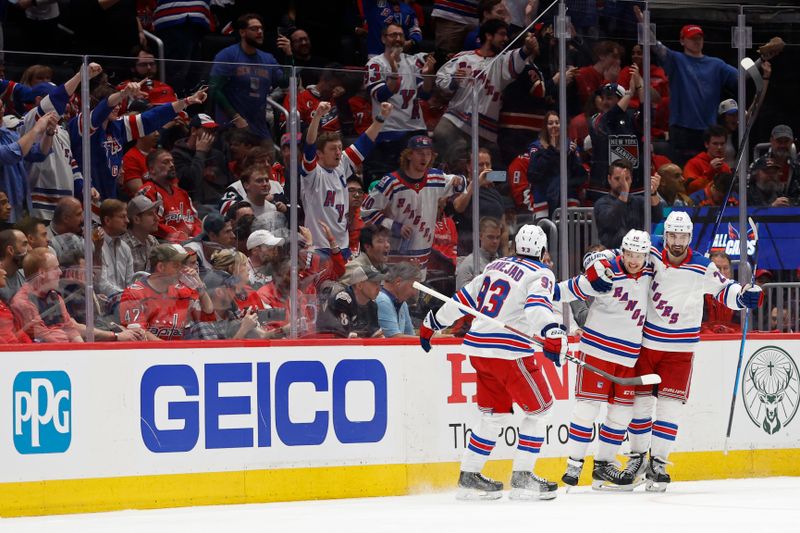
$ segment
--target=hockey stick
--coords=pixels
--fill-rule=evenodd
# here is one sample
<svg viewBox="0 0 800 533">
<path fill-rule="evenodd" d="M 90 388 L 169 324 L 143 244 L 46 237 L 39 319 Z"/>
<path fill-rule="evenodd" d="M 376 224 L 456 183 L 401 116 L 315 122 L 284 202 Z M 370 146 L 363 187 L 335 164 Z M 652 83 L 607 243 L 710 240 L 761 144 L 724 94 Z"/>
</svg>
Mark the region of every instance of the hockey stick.
<svg viewBox="0 0 800 533">
<path fill-rule="evenodd" d="M 414 282 L 413 286 L 417 289 L 446 303 L 450 302 L 454 304 L 462 311 L 478 319 L 489 321 L 490 323 L 499 328 L 508 330 L 524 338 L 538 347 L 542 347 L 543 341 L 541 338 L 531 336 L 496 319 L 488 316 L 452 298 L 450 298 L 429 287 L 418 282 Z M 591 365 L 567 353 L 566 359 L 595 373 L 615 383 L 623 385 L 651 385 L 660 383 L 661 379 L 659 375 L 655 374 L 649 374 L 628 378 L 623 378 L 615 376 Z"/>
<path fill-rule="evenodd" d="M 751 58 L 744 58 L 741 62 L 741 66 L 754 82 L 757 90 L 752 106 L 752 111 L 748 119 L 741 139 L 736 158 L 731 181 L 723 201 L 711 232 L 705 256 L 708 256 L 721 222 L 723 214 L 736 183 L 742 161 L 745 154 L 745 149 L 750 133 L 760 111 L 764 86 L 764 81 L 759 71 L 756 63 Z"/>
<path fill-rule="evenodd" d="M 731 434 L 737 394 L 741 373 L 741 369 L 749 322 L 750 312 L 750 308 L 746 308 L 742 331 L 742 336 L 739 351 L 735 380 L 732 395 L 729 417 L 723 451 L 726 456 L 728 452 L 728 441 Z M 754 245 L 753 262 L 751 278 L 751 284 L 754 283 L 757 266 L 758 252 L 758 229 L 752 218 L 748 218 L 749 225 L 753 227 L 755 244 Z"/>
</svg>

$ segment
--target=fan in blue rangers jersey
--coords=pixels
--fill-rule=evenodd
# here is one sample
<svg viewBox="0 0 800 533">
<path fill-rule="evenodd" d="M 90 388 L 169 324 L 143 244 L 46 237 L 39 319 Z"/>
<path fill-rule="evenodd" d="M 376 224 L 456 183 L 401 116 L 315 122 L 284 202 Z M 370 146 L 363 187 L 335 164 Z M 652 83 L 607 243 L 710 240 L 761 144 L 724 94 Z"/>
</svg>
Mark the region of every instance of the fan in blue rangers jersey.
<svg viewBox="0 0 800 533">
<path fill-rule="evenodd" d="M 374 117 L 373 124 L 351 145 L 342 151 L 341 135 L 337 132 L 325 132 L 318 136 L 320 121 L 331 109 L 331 102 L 321 101 L 314 113 L 306 135 L 303 160 L 300 171 L 302 202 L 305 214 L 305 225 L 310 229 L 314 248 L 336 252 L 319 245 L 329 241 L 319 222 L 326 224 L 336 239 L 336 248 L 340 249 L 347 259 L 349 255 L 349 237 L 346 217 L 349 210 L 349 196 L 347 192 L 346 180 L 374 147 L 374 142 L 385 122 L 392 112 L 393 106 L 387 102 L 382 103 L 380 113 Z"/>
<path fill-rule="evenodd" d="M 653 274 L 653 266 L 648 262 L 651 245 L 649 235 L 644 231 L 632 229 L 622 239 L 622 254 L 617 256 L 611 261 L 613 289 L 605 294 L 597 294 L 586 282 L 583 275 L 560 283 L 556 292 L 561 301 L 586 300 L 589 295 L 595 297 L 585 322 L 577 356 L 588 363 L 617 377 L 627 378 L 636 376 L 634 367 L 640 352 L 650 284 Z M 632 417 L 635 387 L 616 384 L 583 367 L 578 367 L 575 388 L 576 403 L 570 420 L 567 470 L 561 480 L 568 485 L 577 486 L 588 446 L 592 439 L 593 425 L 600 411 L 601 404 L 608 403 L 607 415 L 598 432 L 599 443 L 592 472 L 593 488 L 600 489 L 612 486 L 625 486 L 632 489 L 633 474 L 619 469 L 615 463 L 616 456 Z M 600 262 L 596 261 L 585 269 L 590 273 Z"/>
<path fill-rule="evenodd" d="M 264 35 L 263 21 L 259 15 L 250 13 L 239 17 L 235 23 L 241 41 L 225 48 L 215 56 L 211 74 L 211 89 L 216 111 L 215 120 L 219 125 L 231 122 L 238 128 L 248 128 L 261 138 L 271 137 L 270 125 L 267 121 L 267 98 L 275 86 L 283 82 L 283 70 L 272 55 L 259 49 L 263 45 Z"/>
<path fill-rule="evenodd" d="M 147 97 L 141 88 L 141 82 L 129 82 L 121 92 L 116 92 L 101 100 L 91 111 L 91 170 L 92 184 L 98 190 L 101 199 L 118 198 L 117 182 L 122 168 L 123 149 L 125 145 L 157 130 L 172 120 L 190 105 L 203 103 L 206 99 L 206 90 L 202 89 L 189 97 L 170 103 L 158 105 L 139 114 L 133 113 L 119 117 L 120 104 L 127 98 Z M 68 126 L 72 146 L 79 170 L 83 169 L 82 153 L 83 129 L 83 114 L 80 113 L 69 121 Z M 80 191 L 75 192 L 80 195 Z"/>
<path fill-rule="evenodd" d="M 372 190 L 361 206 L 361 216 L 365 224 L 373 224 L 385 227 L 391 231 L 389 262 L 414 260 L 423 268 L 430 255 L 435 232 L 438 206 L 440 198 L 450 198 L 465 191 L 465 179 L 460 176 L 445 174 L 440 169 L 430 168 L 434 158 L 432 140 L 425 135 L 411 137 L 400 157 L 400 169 L 385 176 Z"/>
<path fill-rule="evenodd" d="M 496 443 L 497 436 L 509 421 L 514 401 L 526 414 L 519 425 L 519 439 L 513 462 L 510 499 L 555 499 L 557 485 L 534 474 L 533 469 L 544 440 L 546 428 L 545 415 L 552 407 L 552 399 L 546 381 L 533 358 L 535 349 L 525 337 L 500 328 L 491 322 L 476 317 L 464 339 L 463 346 L 477 374 L 477 404 L 482 414 L 479 425 L 473 429 L 462 459 L 458 497 L 462 499 L 500 499 L 503 484 L 483 476 L 481 471 Z M 548 240 L 540 227 L 529 224 L 522 227 L 515 237 L 516 255 L 494 260 L 476 277 L 454 295 L 453 299 L 522 332 L 544 337 L 542 344 L 544 355 L 558 366 L 563 363 L 568 341 L 564 326 L 556 322 L 552 304 L 555 281 L 554 274 L 541 262 Z M 429 312 L 420 329 L 420 344 L 428 352 L 432 336 L 465 314 L 455 303 L 448 302 L 435 314 Z M 605 279 L 604 285 L 610 289 L 610 279 Z M 596 277 L 592 283 L 603 281 Z"/>
<path fill-rule="evenodd" d="M 655 391 L 651 386 L 637 387 L 632 420 L 628 429 L 631 447 L 631 456 L 625 470 L 634 474 L 637 481 L 644 475 L 648 490 L 662 492 L 671 480 L 665 470 L 669 453 L 677 437 L 679 417 L 688 398 L 694 347 L 698 343 L 704 305 L 704 294 L 710 294 L 731 309 L 756 308 L 761 305 L 763 294 L 760 287 L 749 285 L 742 286 L 724 277 L 713 262 L 689 248 L 693 227 L 689 214 L 672 210 L 664 224 L 665 246 L 661 251 L 651 247 L 654 275 L 648 299 L 647 317 L 644 324 L 641 354 L 635 366 L 636 375 L 658 373 L 662 380 Z M 645 461 L 645 454 L 650 449 L 650 462 Z M 655 421 L 652 413 L 655 403 Z"/>
</svg>

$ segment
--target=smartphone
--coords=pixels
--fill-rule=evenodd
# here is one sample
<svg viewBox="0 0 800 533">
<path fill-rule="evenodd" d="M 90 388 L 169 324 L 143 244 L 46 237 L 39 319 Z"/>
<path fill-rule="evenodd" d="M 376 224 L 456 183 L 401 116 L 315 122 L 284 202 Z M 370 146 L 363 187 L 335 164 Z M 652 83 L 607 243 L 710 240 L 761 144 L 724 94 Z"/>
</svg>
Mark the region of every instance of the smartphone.
<svg viewBox="0 0 800 533">
<path fill-rule="evenodd" d="M 256 312 L 260 323 L 264 324 L 272 322 L 281 322 L 286 321 L 286 309 L 282 308 L 272 308 L 270 309 L 260 310 Z"/>
<path fill-rule="evenodd" d="M 507 181 L 507 171 L 490 171 L 487 175 L 487 180 L 491 182 L 499 183 L 503 183 Z"/>
</svg>

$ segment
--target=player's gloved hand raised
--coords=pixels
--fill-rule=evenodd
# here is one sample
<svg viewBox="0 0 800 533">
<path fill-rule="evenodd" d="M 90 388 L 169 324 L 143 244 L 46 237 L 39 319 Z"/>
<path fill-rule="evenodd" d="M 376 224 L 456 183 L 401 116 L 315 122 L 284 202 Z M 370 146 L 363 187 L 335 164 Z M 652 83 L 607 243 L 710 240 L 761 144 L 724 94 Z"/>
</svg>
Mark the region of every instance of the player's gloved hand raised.
<svg viewBox="0 0 800 533">
<path fill-rule="evenodd" d="M 568 337 L 566 331 L 566 327 L 562 324 L 552 323 L 547 325 L 542 329 L 541 334 L 543 338 L 543 350 L 545 357 L 552 361 L 556 366 L 560 367 L 564 363 L 568 347 Z"/>
<path fill-rule="evenodd" d="M 612 275 L 610 262 L 606 259 L 599 259 L 591 264 L 586 270 L 585 275 L 594 290 L 603 293 L 609 292 L 612 287 Z"/>
<path fill-rule="evenodd" d="M 759 307 L 762 305 L 764 296 L 762 289 L 758 285 L 747 284 L 743 288 L 737 299 L 740 306 L 747 308 L 754 309 Z"/>
<path fill-rule="evenodd" d="M 443 329 L 443 327 L 435 318 L 433 311 L 429 311 L 420 327 L 420 345 L 427 354 L 431 349 L 431 342 L 430 342 L 436 331 Z"/>
</svg>

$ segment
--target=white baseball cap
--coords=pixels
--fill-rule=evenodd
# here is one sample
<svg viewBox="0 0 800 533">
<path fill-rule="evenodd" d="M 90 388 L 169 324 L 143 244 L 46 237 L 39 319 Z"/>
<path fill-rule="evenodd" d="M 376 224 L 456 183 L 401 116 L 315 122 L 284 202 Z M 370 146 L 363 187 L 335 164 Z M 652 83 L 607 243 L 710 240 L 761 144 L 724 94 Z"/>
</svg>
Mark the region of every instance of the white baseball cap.
<svg viewBox="0 0 800 533">
<path fill-rule="evenodd" d="M 272 233 L 267 230 L 255 230 L 248 238 L 246 244 L 247 249 L 250 250 L 260 245 L 273 246 L 277 246 L 281 245 L 286 241 L 282 238 L 275 237 Z"/>
<path fill-rule="evenodd" d="M 731 114 L 738 112 L 738 106 L 737 102 L 733 99 L 726 99 L 719 104 L 718 109 L 718 115 Z"/>
</svg>

